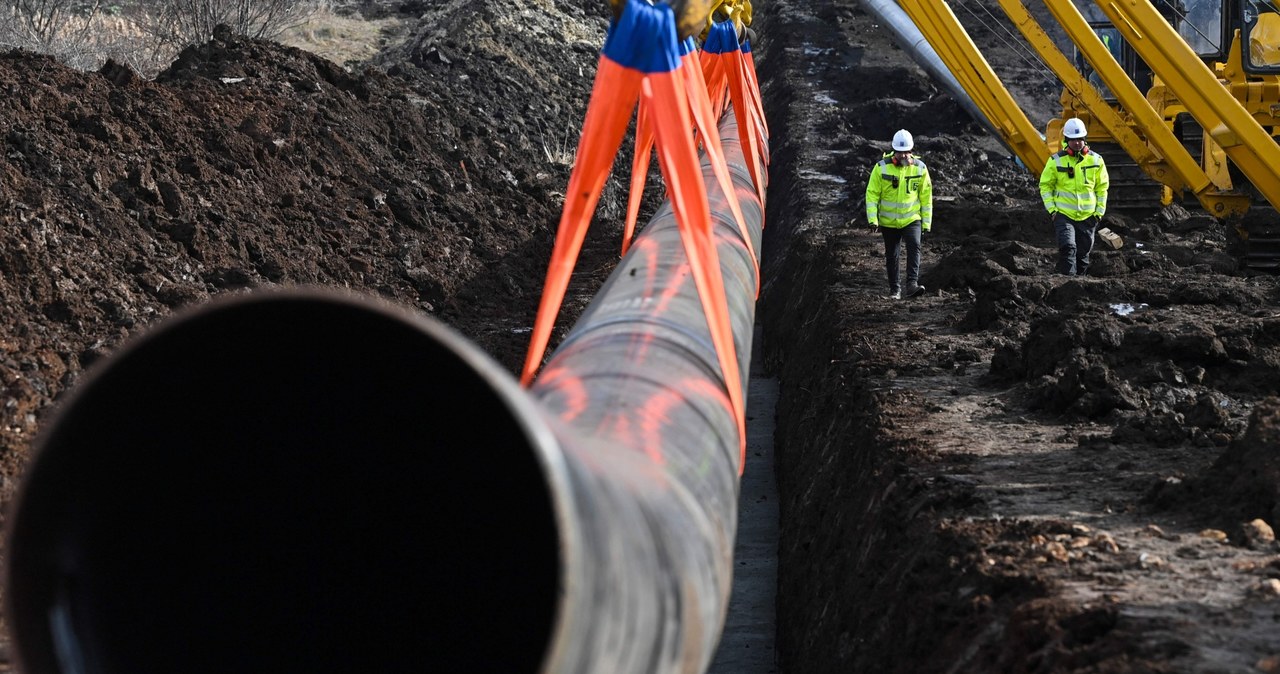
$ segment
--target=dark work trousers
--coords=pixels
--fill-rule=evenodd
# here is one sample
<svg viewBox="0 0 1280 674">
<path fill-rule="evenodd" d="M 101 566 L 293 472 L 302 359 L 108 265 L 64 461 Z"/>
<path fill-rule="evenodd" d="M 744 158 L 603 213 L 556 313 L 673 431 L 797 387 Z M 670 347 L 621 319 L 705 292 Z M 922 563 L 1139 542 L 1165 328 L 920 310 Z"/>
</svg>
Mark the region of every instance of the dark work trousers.
<svg viewBox="0 0 1280 674">
<path fill-rule="evenodd" d="M 1058 213 L 1053 217 L 1059 249 L 1059 253 L 1056 271 L 1061 274 L 1085 276 L 1090 263 L 1089 257 L 1094 245 L 1095 233 L 1100 220 L 1095 217 L 1089 217 L 1082 221 L 1072 220 L 1062 213 Z"/>
<path fill-rule="evenodd" d="M 899 263 L 901 244 L 905 240 L 907 261 L 906 284 L 911 287 L 918 283 L 921 254 L 921 223 L 917 221 L 907 226 L 900 228 L 880 227 L 884 240 L 887 277 L 891 293 L 901 291 Z"/>
</svg>

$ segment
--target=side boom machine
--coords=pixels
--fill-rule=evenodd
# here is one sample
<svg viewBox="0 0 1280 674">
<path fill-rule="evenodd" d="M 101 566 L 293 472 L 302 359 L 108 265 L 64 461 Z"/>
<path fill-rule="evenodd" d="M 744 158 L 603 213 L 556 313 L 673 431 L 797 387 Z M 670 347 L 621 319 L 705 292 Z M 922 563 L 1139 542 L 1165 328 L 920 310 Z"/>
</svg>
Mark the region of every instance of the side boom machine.
<svg viewBox="0 0 1280 674">
<path fill-rule="evenodd" d="M 1079 117 L 1088 123 L 1090 144 L 1106 154 L 1112 175 L 1111 209 L 1141 217 L 1175 201 L 1196 207 L 1230 225 L 1229 232 L 1244 244 L 1240 256 L 1249 268 L 1280 271 L 1280 146 L 1276 142 L 1280 120 L 1280 11 L 1272 3 L 1255 0 L 1118 0 L 1080 8 L 1070 0 L 1043 0 L 1069 41 L 1071 55 L 1064 54 L 1020 0 L 998 0 L 1010 20 L 1063 85 L 1061 117 L 1050 121 L 1044 134 L 1047 153 L 1061 145 L 1061 128 L 1066 119 Z M 932 45 L 971 43 L 958 22 L 929 19 L 943 14 L 931 0 L 900 0 Z M 1005 88 L 994 75 L 960 80 L 970 95 L 979 100 L 990 100 Z M 1025 127 L 1020 123 L 995 125 L 1002 130 Z M 1011 115 L 1006 106 L 998 114 Z"/>
</svg>

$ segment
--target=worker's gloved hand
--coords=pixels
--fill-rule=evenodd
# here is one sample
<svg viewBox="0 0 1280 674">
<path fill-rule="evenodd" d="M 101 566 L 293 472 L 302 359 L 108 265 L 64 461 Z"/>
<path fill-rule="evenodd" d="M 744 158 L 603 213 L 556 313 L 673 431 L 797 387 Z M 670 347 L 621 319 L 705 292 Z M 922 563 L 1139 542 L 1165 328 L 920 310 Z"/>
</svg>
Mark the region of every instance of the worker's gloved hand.
<svg viewBox="0 0 1280 674">
<path fill-rule="evenodd" d="M 878 223 L 874 222 L 868 222 L 868 228 L 871 233 L 878 233 L 879 229 Z"/>
</svg>

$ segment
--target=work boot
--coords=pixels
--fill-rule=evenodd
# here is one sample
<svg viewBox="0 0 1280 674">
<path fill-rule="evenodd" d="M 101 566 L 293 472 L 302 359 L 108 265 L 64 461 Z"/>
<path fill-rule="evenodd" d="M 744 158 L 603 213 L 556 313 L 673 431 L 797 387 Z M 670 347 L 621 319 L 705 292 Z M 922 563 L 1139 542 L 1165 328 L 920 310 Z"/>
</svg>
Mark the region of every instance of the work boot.
<svg viewBox="0 0 1280 674">
<path fill-rule="evenodd" d="M 898 300 L 902 298 L 902 294 L 900 290 L 893 290 L 888 296 L 889 300 L 890 299 Z"/>
<path fill-rule="evenodd" d="M 907 297 L 914 297 L 920 295 L 925 291 L 925 287 L 913 282 L 907 284 L 904 295 Z"/>
</svg>

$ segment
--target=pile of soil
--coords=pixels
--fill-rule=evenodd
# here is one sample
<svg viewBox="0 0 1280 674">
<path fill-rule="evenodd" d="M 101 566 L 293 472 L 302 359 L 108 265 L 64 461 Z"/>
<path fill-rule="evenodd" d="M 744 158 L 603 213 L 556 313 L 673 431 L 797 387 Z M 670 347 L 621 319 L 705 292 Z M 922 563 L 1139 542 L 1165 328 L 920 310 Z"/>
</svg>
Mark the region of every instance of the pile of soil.
<svg viewBox="0 0 1280 674">
<path fill-rule="evenodd" d="M 607 20 L 598 6 L 563 4 L 512 14 L 494 7 L 481 13 L 457 4 L 423 15 L 413 43 L 383 57 L 391 64 L 354 73 L 303 51 L 223 33 L 189 50 L 151 82 L 112 62 L 96 73 L 74 72 L 43 56 L 17 52 L 0 55 L 0 201 L 1 367 L 7 404 L 0 413 L 0 464 L 6 497 L 27 457 L 28 445 L 50 406 L 91 363 L 166 314 L 218 294 L 261 286 L 313 284 L 364 290 L 419 309 L 453 324 L 508 366 L 519 363 L 527 337 L 517 329 L 531 323 L 569 170 L 568 161 L 548 162 L 542 148 L 565 141 L 581 122 Z M 604 216 L 615 216 L 622 208 L 617 187 L 601 201 Z M 583 268 L 602 264 L 588 248 Z"/>
<path fill-rule="evenodd" d="M 780 666 L 786 672 L 900 671 L 1280 671 L 1280 558 L 1270 528 L 1279 516 L 1280 282 L 1237 267 L 1219 223 L 1175 207 L 1147 220 L 1114 213 L 1105 222 L 1127 242 L 1121 250 L 1096 252 L 1089 278 L 1053 277 L 1054 243 L 1032 176 L 928 78 L 862 8 L 844 0 L 777 1 L 756 7 L 756 56 L 773 138 L 760 315 L 767 369 L 782 382 L 776 443 L 782 518 L 778 614 Z M 525 349 L 608 16 L 607 4 L 574 0 L 510 6 L 482 0 L 362 4 L 371 18 L 402 11 L 410 37 L 354 72 L 299 50 L 223 33 L 189 50 L 151 82 L 114 63 L 87 74 L 26 52 L 0 55 L 0 426 L 0 498 L 8 504 L 41 426 L 86 369 L 174 310 L 257 287 L 316 284 L 377 294 L 452 324 L 515 373 Z M 913 131 L 938 193 L 934 231 L 926 236 L 925 296 L 902 302 L 887 299 L 880 238 L 864 229 L 862 192 L 870 167 L 902 126 Z M 560 336 L 615 263 L 626 188 L 615 179 L 603 197 L 560 322 Z M 973 31 L 1039 127 L 1055 109 L 1057 87 L 1008 53 L 998 30 Z M 644 212 L 651 212 L 661 188 L 652 180 Z M 630 165 L 626 145 L 614 169 Z"/>
</svg>

